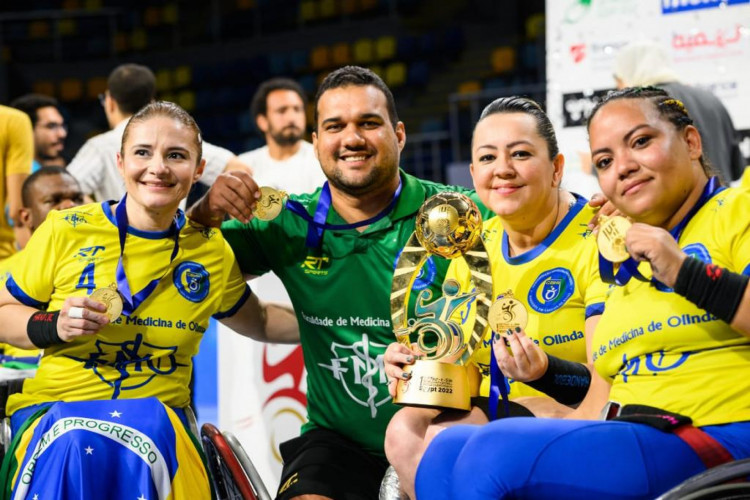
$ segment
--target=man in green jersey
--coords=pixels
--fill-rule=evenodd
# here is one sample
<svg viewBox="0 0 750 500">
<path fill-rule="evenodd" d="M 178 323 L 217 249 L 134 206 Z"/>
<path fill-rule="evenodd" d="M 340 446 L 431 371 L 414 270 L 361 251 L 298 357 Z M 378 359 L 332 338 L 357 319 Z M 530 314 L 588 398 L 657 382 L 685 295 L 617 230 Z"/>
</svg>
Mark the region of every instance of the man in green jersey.
<svg viewBox="0 0 750 500">
<path fill-rule="evenodd" d="M 398 407 L 390 401 L 382 357 L 387 345 L 394 340 L 390 316 L 390 298 L 392 274 L 397 257 L 413 231 L 416 213 L 427 197 L 445 190 L 463 190 L 417 179 L 399 169 L 399 158 L 406 139 L 404 124 L 398 120 L 394 99 L 388 87 L 376 74 L 364 68 L 348 66 L 328 74 L 316 95 L 313 146 L 329 183 L 312 194 L 290 197 L 311 218 L 327 226 L 320 229 L 288 207 L 275 219 L 268 222 L 252 218 L 251 211 L 259 194 L 253 180 L 242 171 L 221 175 L 204 198 L 194 207 L 191 217 L 201 222 L 220 220 L 227 213 L 238 219 L 222 223 L 222 231 L 233 249 L 243 272 L 254 276 L 273 270 L 284 283 L 297 315 L 307 374 L 307 408 L 309 421 L 302 427 L 302 435 L 280 445 L 284 464 L 277 498 L 377 499 L 380 480 L 387 466 L 383 449 L 385 428 Z M 418 291 L 441 281 L 448 262 L 434 260 L 426 264 L 413 289 Z"/>
</svg>

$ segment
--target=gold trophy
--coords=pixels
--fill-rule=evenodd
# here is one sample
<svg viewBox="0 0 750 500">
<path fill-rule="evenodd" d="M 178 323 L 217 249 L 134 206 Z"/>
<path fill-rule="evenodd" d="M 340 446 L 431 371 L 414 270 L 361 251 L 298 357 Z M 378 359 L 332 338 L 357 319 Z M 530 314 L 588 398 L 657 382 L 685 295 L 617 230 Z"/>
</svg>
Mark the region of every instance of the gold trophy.
<svg viewBox="0 0 750 500">
<path fill-rule="evenodd" d="M 422 354 L 413 365 L 407 365 L 403 370 L 411 373 L 411 379 L 397 381 L 395 403 L 409 405 L 467 410 L 471 408 L 470 398 L 478 393 L 480 378 L 478 370 L 467 362 L 481 340 L 487 324 L 487 315 L 492 301 L 492 282 L 489 257 L 481 238 L 482 216 L 473 201 L 465 195 L 454 192 L 445 192 L 434 195 L 424 202 L 417 215 L 415 230 L 400 255 L 393 275 L 391 301 L 391 316 L 397 341 L 411 348 L 415 344 Z M 416 319 L 407 320 L 407 309 L 411 291 L 424 263 L 432 255 L 450 259 L 463 258 L 469 267 L 476 291 L 461 294 L 456 280 L 446 280 L 442 287 L 443 295 L 430 303 L 432 291 L 422 290 L 416 300 Z M 466 343 L 461 327 L 450 318 L 454 311 L 472 299 L 477 303 L 476 319 L 470 339 Z"/>
</svg>

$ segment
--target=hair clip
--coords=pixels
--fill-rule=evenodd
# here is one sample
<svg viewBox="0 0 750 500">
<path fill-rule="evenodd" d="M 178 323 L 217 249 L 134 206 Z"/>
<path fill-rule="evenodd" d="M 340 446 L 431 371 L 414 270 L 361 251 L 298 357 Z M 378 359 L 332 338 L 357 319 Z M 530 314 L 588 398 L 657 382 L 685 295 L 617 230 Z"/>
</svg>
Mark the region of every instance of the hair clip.
<svg viewBox="0 0 750 500">
<path fill-rule="evenodd" d="M 678 109 L 684 113 L 688 113 L 684 105 L 680 100 L 672 98 L 662 101 L 661 105 L 671 106 L 673 105 L 677 107 Z"/>
</svg>

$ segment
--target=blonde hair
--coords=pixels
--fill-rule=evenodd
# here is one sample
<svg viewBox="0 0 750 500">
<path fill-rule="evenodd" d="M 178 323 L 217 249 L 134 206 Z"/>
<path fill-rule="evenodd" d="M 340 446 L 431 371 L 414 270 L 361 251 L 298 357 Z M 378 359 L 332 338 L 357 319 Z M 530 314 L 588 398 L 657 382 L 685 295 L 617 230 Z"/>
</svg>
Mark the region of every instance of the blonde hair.
<svg viewBox="0 0 750 500">
<path fill-rule="evenodd" d="M 194 132 L 194 139 L 198 153 L 196 163 L 200 163 L 202 156 L 202 139 L 201 132 L 197 124 L 191 115 L 177 104 L 166 101 L 156 101 L 148 104 L 142 108 L 130 118 L 123 133 L 120 153 L 124 158 L 124 148 L 131 126 L 157 116 L 162 116 L 174 119 L 189 129 Z"/>
</svg>

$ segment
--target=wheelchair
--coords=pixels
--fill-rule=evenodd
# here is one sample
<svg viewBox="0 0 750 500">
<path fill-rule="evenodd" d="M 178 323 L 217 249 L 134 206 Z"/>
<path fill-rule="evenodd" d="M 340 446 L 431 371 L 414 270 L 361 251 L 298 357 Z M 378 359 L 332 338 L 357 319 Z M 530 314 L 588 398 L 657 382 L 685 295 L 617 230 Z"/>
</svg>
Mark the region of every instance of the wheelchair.
<svg viewBox="0 0 750 500">
<path fill-rule="evenodd" d="M 222 433 L 213 424 L 205 423 L 201 428 L 201 440 L 207 461 L 210 477 L 219 500 L 271 500 L 271 497 L 266 489 L 260 476 L 246 453 L 234 435 L 228 432 Z"/>
<path fill-rule="evenodd" d="M 717 499 L 730 500 L 737 500 L 750 498 L 750 458 L 726 463 L 709 469 L 686 480 L 660 496 L 655 500 L 713 500 Z"/>
<path fill-rule="evenodd" d="M 12 438 L 11 433 L 10 419 L 6 412 L 6 403 L 9 396 L 22 390 L 24 380 L 30 376 L 26 375 L 21 377 L 0 380 L 0 462 L 3 459 L 10 446 Z"/>
</svg>

